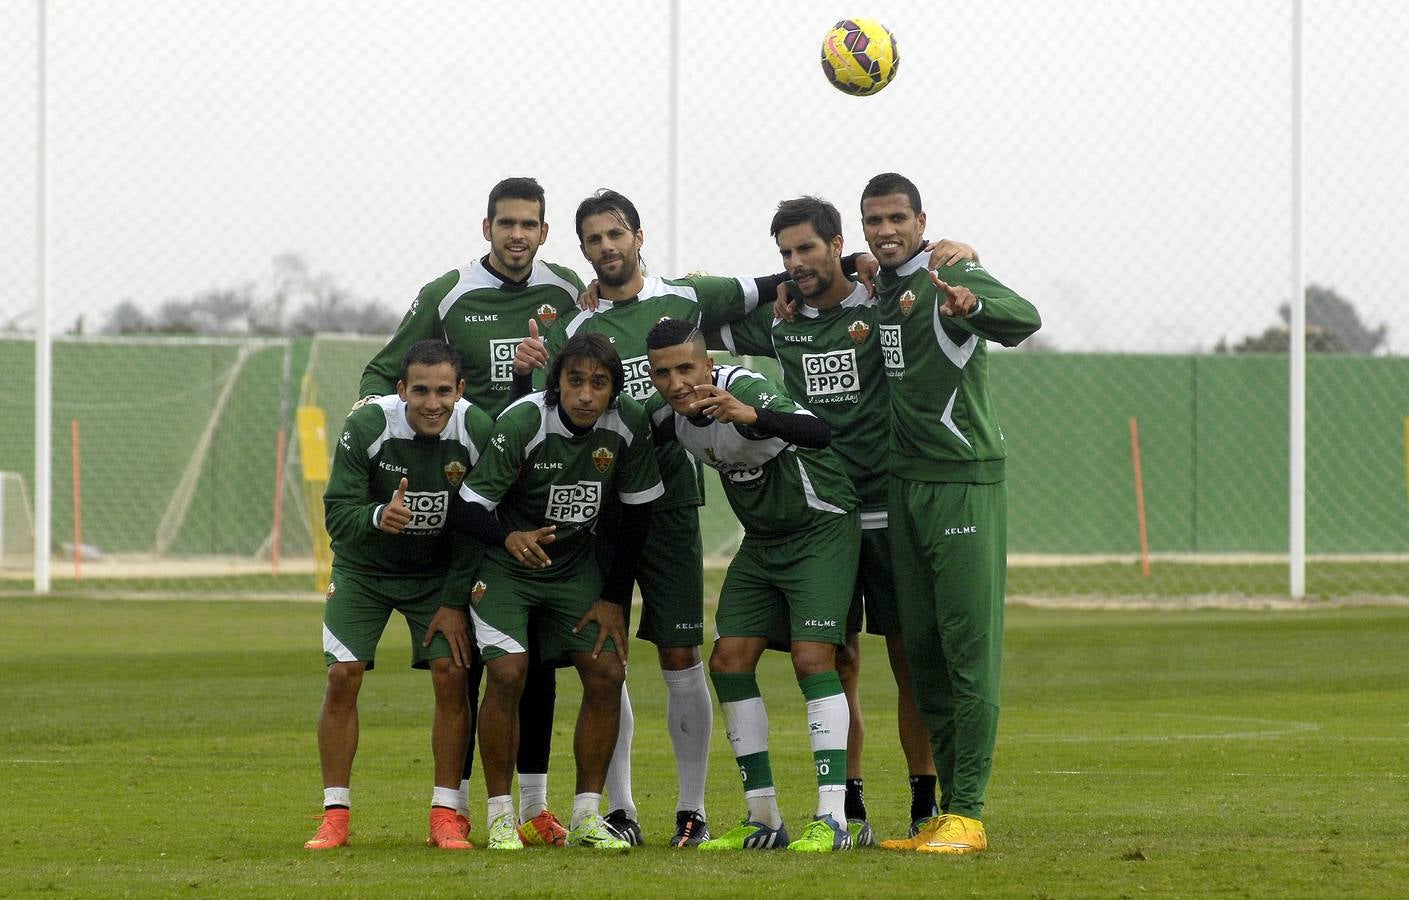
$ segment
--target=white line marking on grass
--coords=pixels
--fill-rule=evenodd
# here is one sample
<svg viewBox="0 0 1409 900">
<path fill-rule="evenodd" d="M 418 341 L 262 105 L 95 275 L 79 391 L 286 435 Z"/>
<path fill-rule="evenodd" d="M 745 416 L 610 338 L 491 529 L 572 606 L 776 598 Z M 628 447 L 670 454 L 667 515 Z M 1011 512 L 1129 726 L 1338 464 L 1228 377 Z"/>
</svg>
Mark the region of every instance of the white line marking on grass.
<svg viewBox="0 0 1409 900">
<path fill-rule="evenodd" d="M 1179 712 L 1130 712 L 1103 715 L 1122 715 L 1147 720 L 1153 718 L 1170 718 L 1273 726 L 1264 730 L 1241 730 L 1224 732 L 1156 734 L 1112 734 L 1090 735 L 1026 734 L 1007 735 L 1007 739 L 1062 743 L 1135 742 L 1165 742 L 1203 740 L 1268 738 L 1319 731 L 1322 726 L 1317 723 L 1235 716 L 1203 715 Z M 1073 717 L 1081 714 L 1071 711 Z"/>
<path fill-rule="evenodd" d="M 7 759 L 5 760 L 0 760 L 0 764 L 6 764 L 19 765 L 24 764 L 47 765 L 55 765 L 64 764 L 64 760 L 25 759 Z"/>
</svg>

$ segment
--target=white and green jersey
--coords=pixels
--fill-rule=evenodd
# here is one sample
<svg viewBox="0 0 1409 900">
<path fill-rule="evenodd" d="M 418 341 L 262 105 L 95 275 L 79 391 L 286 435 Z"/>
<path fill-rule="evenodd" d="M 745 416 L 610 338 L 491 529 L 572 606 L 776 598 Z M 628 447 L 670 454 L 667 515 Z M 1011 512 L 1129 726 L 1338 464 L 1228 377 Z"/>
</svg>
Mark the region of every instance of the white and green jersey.
<svg viewBox="0 0 1409 900">
<path fill-rule="evenodd" d="M 760 308 L 743 319 L 724 326 L 719 332 L 728 351 L 737 355 L 767 355 L 779 360 L 784 389 L 830 426 L 834 435 L 830 446 L 842 460 L 860 498 L 862 529 L 886 528 L 887 472 L 877 462 L 877 450 L 889 440 L 890 408 L 879 338 L 875 326 L 875 301 L 859 282 L 838 306 L 823 311 L 801 303 L 793 323 L 774 316 L 771 307 Z"/>
<path fill-rule="evenodd" d="M 596 310 L 571 309 L 544 338 L 550 359 L 576 333 L 600 333 L 609 337 L 622 360 L 625 372 L 625 394 L 643 402 L 655 392 L 649 377 L 646 336 L 663 317 L 689 321 L 705 329 L 713 329 L 751 313 L 759 304 L 755 280 L 713 276 L 697 276 L 678 279 L 646 278 L 639 296 L 616 302 L 603 301 Z M 702 505 L 703 501 L 702 472 L 690 462 L 677 444 L 657 448 L 657 458 L 666 491 L 657 509 Z M 541 387 L 544 371 L 535 372 L 535 385 Z"/>
<path fill-rule="evenodd" d="M 718 471 L 728 502 L 748 535 L 763 538 L 783 537 L 806 530 L 819 522 L 857 509 L 858 498 L 840 460 L 829 448 L 817 449 L 800 448 L 781 438 L 764 435 L 747 425 L 720 422 L 707 418 L 693 420 L 676 413 L 657 392 L 646 404 L 656 434 L 663 443 L 673 439 L 697 459 Z M 747 405 L 786 414 L 812 415 L 766 377 L 738 366 L 714 366 L 711 381 Z"/>
<path fill-rule="evenodd" d="M 589 431 L 577 435 L 556 406 L 547 407 L 543 391 L 516 400 L 497 419 L 483 458 L 460 488 L 460 498 L 496 512 L 501 523 L 512 531 L 529 531 L 556 524 L 555 540 L 545 547 L 554 565 L 542 570 L 524 568 L 520 575 L 552 577 L 583 561 L 595 564 L 590 547 L 603 504 L 612 493 L 625 505 L 653 502 L 664 493 L 655 459 L 647 419 L 641 405 L 624 394 L 618 398 L 618 407 L 606 411 Z M 487 551 L 508 564 L 518 566 L 501 546 Z"/>
<path fill-rule="evenodd" d="M 346 418 L 335 449 L 333 463 L 324 497 L 325 521 L 337 565 L 348 570 L 373 575 L 431 576 L 448 572 L 454 555 L 451 551 L 454 530 L 447 526 L 451 498 L 477 463 L 490 438 L 494 423 L 488 414 L 463 398 L 458 401 L 443 431 L 436 438 L 417 435 L 406 420 L 406 404 L 393 394 L 361 406 Z M 382 507 L 392 499 L 403 477 L 409 483 L 403 500 L 412 518 L 401 534 L 386 534 L 376 526 Z M 472 573 L 478 554 L 473 560 L 456 558 L 457 570 L 465 563 Z M 470 596 L 466 584 L 460 598 Z"/>
<path fill-rule="evenodd" d="M 367 365 L 360 384 L 359 396 L 394 393 L 402 357 L 412 344 L 424 339 L 443 338 L 462 356 L 467 398 L 496 417 L 508 405 L 512 379 L 512 363 L 517 345 L 528 335 L 528 319 L 538 319 L 540 332 L 547 332 L 558 319 L 574 307 L 584 288 L 576 273 L 564 267 L 536 260 L 525 282 L 508 284 L 488 269 L 482 259 L 466 267 L 452 271 L 423 287 L 391 339 Z"/>
<path fill-rule="evenodd" d="M 891 397 L 892 421 L 890 448 L 892 474 L 909 480 L 934 482 L 995 483 L 1005 479 L 1006 447 L 988 385 L 986 341 L 992 340 L 1013 347 L 1040 328 L 1040 318 L 1033 305 L 994 279 L 978 262 L 969 259 L 939 270 L 940 278 L 951 285 L 967 287 L 979 302 L 967 317 L 942 316 L 940 295 L 927 273 L 928 255 L 923 250 L 893 271 L 882 271 L 877 275 L 879 332 Z"/>
</svg>

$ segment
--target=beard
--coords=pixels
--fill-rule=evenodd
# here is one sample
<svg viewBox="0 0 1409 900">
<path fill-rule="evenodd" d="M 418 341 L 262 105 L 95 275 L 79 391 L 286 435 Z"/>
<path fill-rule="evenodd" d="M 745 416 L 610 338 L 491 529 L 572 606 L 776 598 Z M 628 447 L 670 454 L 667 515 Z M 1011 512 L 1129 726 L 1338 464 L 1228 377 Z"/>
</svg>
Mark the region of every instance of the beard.
<svg viewBox="0 0 1409 900">
<path fill-rule="evenodd" d="M 613 288 L 621 287 L 629 283 L 636 274 L 639 268 L 639 256 L 633 255 L 629 256 L 623 255 L 622 263 L 615 274 L 607 274 L 594 263 L 593 268 L 597 279 L 600 283 Z"/>
</svg>

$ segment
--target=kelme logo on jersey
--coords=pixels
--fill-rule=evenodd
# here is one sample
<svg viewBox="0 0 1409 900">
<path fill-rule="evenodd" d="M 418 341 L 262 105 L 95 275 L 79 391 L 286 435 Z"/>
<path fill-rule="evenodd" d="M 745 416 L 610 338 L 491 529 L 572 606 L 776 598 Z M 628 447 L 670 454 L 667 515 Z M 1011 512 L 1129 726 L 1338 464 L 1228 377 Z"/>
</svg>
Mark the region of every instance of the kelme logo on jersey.
<svg viewBox="0 0 1409 900">
<path fill-rule="evenodd" d="M 458 461 L 452 461 L 443 467 L 443 471 L 446 478 L 452 487 L 457 488 L 459 487 L 467 471 L 466 467 Z"/>
<path fill-rule="evenodd" d="M 411 513 L 411 519 L 401 533 L 439 533 L 446 523 L 449 504 L 449 493 L 445 491 L 408 492 L 403 496 L 403 503 Z"/>
<path fill-rule="evenodd" d="M 880 325 L 880 341 L 883 357 L 883 363 L 887 376 L 899 376 L 904 374 L 905 367 L 901 337 L 901 327 L 897 325 Z"/>
<path fill-rule="evenodd" d="M 550 326 L 555 322 L 558 317 L 558 313 L 555 307 L 546 303 L 539 306 L 536 311 L 537 318 L 546 326 Z"/>
<path fill-rule="evenodd" d="M 870 332 L 870 328 L 869 324 L 862 320 L 856 320 L 849 325 L 848 330 L 848 334 L 855 343 L 860 344 L 864 342 L 869 336 Z"/>
<path fill-rule="evenodd" d="M 615 457 L 607 447 L 603 446 L 596 449 L 591 455 L 592 462 L 599 472 L 605 473 L 612 463 Z"/>
<path fill-rule="evenodd" d="M 654 389 L 649 376 L 649 360 L 646 355 L 622 360 L 625 378 L 625 392 L 634 399 L 643 402 L 652 395 Z"/>
<path fill-rule="evenodd" d="M 491 382 L 512 382 L 514 353 L 521 338 L 489 340 Z"/>
<path fill-rule="evenodd" d="M 582 481 L 575 484 L 551 486 L 544 517 L 549 521 L 567 523 L 589 523 L 597 517 L 600 506 L 601 494 L 601 483 Z"/>
<path fill-rule="evenodd" d="M 477 580 L 474 584 L 471 591 L 471 598 L 472 604 L 477 606 L 487 591 L 487 585 L 481 580 Z"/>
<path fill-rule="evenodd" d="M 855 348 L 824 353 L 806 353 L 801 356 L 806 392 L 809 398 L 819 399 L 857 393 L 860 387 Z"/>
</svg>

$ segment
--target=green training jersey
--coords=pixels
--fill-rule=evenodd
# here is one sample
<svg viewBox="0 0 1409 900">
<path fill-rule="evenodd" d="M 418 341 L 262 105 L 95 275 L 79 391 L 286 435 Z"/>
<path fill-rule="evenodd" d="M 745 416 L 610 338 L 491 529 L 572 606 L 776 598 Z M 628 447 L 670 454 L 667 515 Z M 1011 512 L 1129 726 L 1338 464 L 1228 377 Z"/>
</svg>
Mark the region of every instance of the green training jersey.
<svg viewBox="0 0 1409 900">
<path fill-rule="evenodd" d="M 882 271 L 877 275 L 879 332 L 891 399 L 891 473 L 909 480 L 935 482 L 995 483 L 1005 479 L 1006 445 L 989 389 L 986 344 L 989 339 L 1013 347 L 1040 328 L 1040 318 L 1033 305 L 997 281 L 976 261 L 966 260 L 938 270 L 942 281 L 971 290 L 978 302 L 967 317 L 941 315 L 942 297 L 929 278 L 928 255 L 922 251 L 893 271 Z"/>
<path fill-rule="evenodd" d="M 879 338 L 875 326 L 875 301 L 859 282 L 839 305 L 825 311 L 800 303 L 794 323 L 774 317 L 771 307 L 757 309 L 748 316 L 719 330 L 729 353 L 771 356 L 779 361 L 785 391 L 828 424 L 833 432 L 831 447 L 840 457 L 860 498 L 862 528 L 886 528 L 887 488 L 888 474 L 877 458 L 878 449 L 886 445 L 890 428 L 890 408 Z"/>
<path fill-rule="evenodd" d="M 457 539 L 448 524 L 449 503 L 489 442 L 494 423 L 489 415 L 462 397 L 442 432 L 436 437 L 422 437 L 413 431 L 406 418 L 406 403 L 393 394 L 361 406 L 349 415 L 338 440 L 324 499 L 325 521 L 337 565 L 355 572 L 374 575 L 430 576 L 449 573 L 462 580 L 473 574 L 480 556 L 476 541 Z M 401 534 L 389 534 L 376 527 L 383 506 L 392 499 L 403 477 L 409 483 L 403 500 L 412 518 Z M 452 585 L 447 578 L 447 592 L 455 590 L 456 606 L 466 606 L 469 596 L 469 583 Z"/>
<path fill-rule="evenodd" d="M 622 360 L 625 372 L 625 393 L 642 402 L 655 393 L 650 379 L 646 345 L 647 334 L 663 318 L 677 318 L 694 323 L 705 329 L 714 329 L 754 311 L 759 302 L 755 280 L 713 276 L 697 276 L 679 279 L 646 278 L 639 296 L 616 302 L 603 301 L 596 310 L 571 309 L 546 335 L 545 342 L 550 359 L 576 333 L 602 333 L 610 338 Z M 657 448 L 657 461 L 667 493 L 656 506 L 661 509 L 703 504 L 702 471 L 688 459 L 679 445 L 672 443 Z M 537 371 L 534 384 L 541 387 L 545 372 Z"/>
<path fill-rule="evenodd" d="M 496 512 L 501 523 L 512 531 L 528 531 L 556 524 L 555 540 L 545 546 L 553 565 L 546 569 L 521 568 L 501 545 L 487 551 L 525 577 L 552 577 L 586 561 L 596 565 L 592 552 L 593 535 L 603 503 L 612 493 L 624 504 L 650 503 L 663 495 L 663 489 L 652 446 L 648 422 L 641 405 L 623 394 L 616 408 L 607 410 L 589 431 L 576 435 L 557 406 L 547 407 L 543 391 L 516 400 L 498 418 L 483 458 L 460 488 L 460 498 Z"/>
<path fill-rule="evenodd" d="M 483 258 L 462 269 L 453 270 L 423 287 L 391 339 L 368 363 L 359 385 L 359 397 L 395 393 L 402 355 L 417 341 L 439 337 L 451 344 L 462 357 L 465 397 L 495 417 L 508 405 L 512 379 L 512 362 L 517 345 L 528 335 L 528 319 L 538 319 L 541 334 L 575 306 L 584 285 L 572 270 L 536 260 L 523 283 L 506 283 L 486 267 Z"/>
<path fill-rule="evenodd" d="M 662 442 L 676 441 L 696 459 L 718 471 L 728 502 L 748 535 L 768 539 L 796 534 L 834 516 L 844 515 L 858 508 L 858 498 L 839 458 L 828 448 L 816 449 L 800 448 L 780 438 L 764 435 L 750 426 L 734 423 L 720 423 L 712 419 L 693 420 L 676 413 L 658 392 L 646 403 L 656 434 Z M 786 414 L 812 415 L 766 377 L 738 366 L 714 366 L 711 381 L 747 405 Z"/>
</svg>

